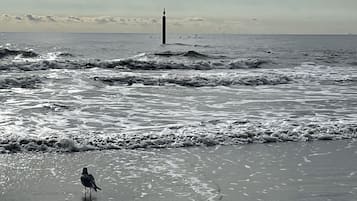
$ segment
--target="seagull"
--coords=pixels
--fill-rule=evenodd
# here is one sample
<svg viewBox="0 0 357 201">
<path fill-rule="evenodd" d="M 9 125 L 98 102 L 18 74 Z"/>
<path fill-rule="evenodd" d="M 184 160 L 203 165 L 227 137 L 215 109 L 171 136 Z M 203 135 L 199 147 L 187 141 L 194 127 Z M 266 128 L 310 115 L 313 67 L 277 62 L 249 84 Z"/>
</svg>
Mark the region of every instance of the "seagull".
<svg viewBox="0 0 357 201">
<path fill-rule="evenodd" d="M 90 201 L 91 199 L 91 189 L 93 188 L 95 191 L 100 190 L 102 189 L 100 188 L 96 185 L 94 177 L 90 174 L 88 174 L 88 172 L 87 168 L 83 168 L 82 175 L 80 179 L 81 179 L 81 182 L 85 188 L 85 198 L 86 196 L 86 188 L 88 187 L 90 190 Z"/>
</svg>

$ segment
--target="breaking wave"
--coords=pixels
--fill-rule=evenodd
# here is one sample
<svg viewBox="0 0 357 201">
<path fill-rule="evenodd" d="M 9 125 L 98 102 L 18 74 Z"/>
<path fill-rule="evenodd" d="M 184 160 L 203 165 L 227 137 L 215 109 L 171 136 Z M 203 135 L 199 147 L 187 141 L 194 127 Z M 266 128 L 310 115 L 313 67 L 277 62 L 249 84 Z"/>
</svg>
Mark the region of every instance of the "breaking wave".
<svg viewBox="0 0 357 201">
<path fill-rule="evenodd" d="M 225 69 L 240 69 L 259 68 L 263 64 L 267 63 L 266 61 L 262 61 L 258 59 L 242 59 L 231 61 L 196 61 L 190 62 L 168 61 L 159 61 L 153 60 L 145 61 L 134 59 L 122 59 L 124 60 L 102 61 L 97 62 L 95 61 L 76 61 L 62 60 L 64 61 L 56 60 L 43 60 L 36 62 L 11 63 L 7 64 L 0 64 L 0 70 L 7 71 L 32 71 L 54 69 L 80 69 L 93 68 L 116 69 L 144 70 L 174 70 L 178 69 L 193 70 L 202 70 Z"/>
<path fill-rule="evenodd" d="M 195 51 L 189 50 L 191 51 L 178 52 L 166 51 L 162 52 L 154 53 L 155 56 L 172 57 L 176 56 L 177 57 L 186 57 L 190 58 L 205 59 L 210 59 L 208 58 L 216 59 L 220 59 L 227 58 L 224 56 L 218 56 L 203 54 Z"/>
<path fill-rule="evenodd" d="M 93 150 L 122 149 L 169 148 L 200 146 L 230 145 L 256 143 L 271 143 L 292 141 L 337 140 L 357 138 L 357 124 L 349 122 L 322 120 L 308 122 L 289 119 L 276 121 L 263 121 L 241 120 L 231 121 L 215 120 L 192 125 L 179 125 L 168 127 L 158 132 L 142 133 L 121 133 L 109 135 L 102 133 L 96 133 L 76 134 L 65 136 L 51 136 L 39 138 L 27 138 L 15 134 L 1 135 L 0 142 L 0 153 L 10 153 L 30 151 L 55 152 L 73 152 Z"/>
<path fill-rule="evenodd" d="M 0 49 L 0 58 L 11 55 L 16 56 L 11 61 L 1 62 L 0 65 L 0 70 L 5 71 L 32 71 L 52 69 L 82 69 L 91 68 L 118 69 L 141 70 L 172 70 L 176 69 L 195 70 L 229 69 L 244 69 L 259 68 L 263 65 L 269 63 L 269 61 L 255 58 L 240 58 L 232 59 L 222 55 L 209 55 L 193 51 L 174 52 L 170 51 L 151 53 L 144 53 L 127 58 L 111 60 L 87 59 L 75 58 L 73 54 L 62 52 L 52 52 L 42 55 L 36 53 L 31 51 Z"/>
<path fill-rule="evenodd" d="M 64 61 L 52 60 L 42 60 L 40 61 L 34 62 L 30 62 L 14 63 L 4 64 L 0 65 L 0 70 L 7 71 L 37 71 L 41 70 L 60 69 L 79 69 L 92 68 L 96 66 L 90 63 L 89 63 L 65 60 Z"/>
<path fill-rule="evenodd" d="M 0 48 L 0 59 L 11 56 L 21 56 L 25 58 L 30 58 L 37 57 L 38 55 L 37 53 L 30 50 L 13 50 L 5 48 Z"/>
<path fill-rule="evenodd" d="M 179 46 L 194 47 L 201 47 L 206 48 L 215 47 L 210 45 L 196 44 L 180 43 L 172 43 L 170 44 L 166 44 L 166 46 Z"/>
<path fill-rule="evenodd" d="M 29 62 L 33 62 L 47 60 L 55 60 L 59 58 L 74 57 L 74 55 L 70 53 L 64 52 L 51 52 L 44 54 L 40 54 L 31 50 L 19 50 L 4 48 L 0 48 L 0 59 L 6 58 L 9 57 L 15 57 L 13 61 L 18 62 L 24 61 Z"/>
<path fill-rule="evenodd" d="M 140 84 L 154 86 L 160 86 L 169 84 L 173 84 L 181 86 L 190 87 L 208 87 L 223 86 L 244 85 L 251 86 L 268 85 L 287 84 L 291 82 L 292 78 L 288 76 L 280 74 L 274 74 L 272 73 L 256 75 L 242 75 L 234 73 L 228 74 L 209 75 L 203 74 L 190 76 L 176 75 L 168 75 L 153 77 L 154 76 L 149 76 L 129 75 L 125 74 L 119 77 L 94 77 L 93 79 L 104 83 L 110 85 L 125 85 Z"/>
</svg>

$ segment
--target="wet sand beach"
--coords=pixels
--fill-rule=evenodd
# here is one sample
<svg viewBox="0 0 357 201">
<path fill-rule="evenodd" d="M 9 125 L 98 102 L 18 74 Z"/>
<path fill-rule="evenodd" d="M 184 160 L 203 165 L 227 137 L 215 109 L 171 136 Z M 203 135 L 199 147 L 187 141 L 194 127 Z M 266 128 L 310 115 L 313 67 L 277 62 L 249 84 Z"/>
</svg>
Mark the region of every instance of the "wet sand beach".
<svg viewBox="0 0 357 201">
<path fill-rule="evenodd" d="M 324 141 L 293 143 L 280 143 L 188 148 L 104 151 L 97 151 L 78 153 L 34 153 L 6 154 L 0 155 L 0 185 L 1 189 L 0 200 L 13 201 L 59 201 L 68 200 L 79 201 L 84 200 L 83 188 L 79 179 L 83 167 L 88 167 L 89 173 L 93 174 L 98 184 L 103 190 L 93 194 L 92 200 L 100 201 L 115 200 L 127 201 L 132 200 L 165 201 L 203 200 L 286 201 L 324 201 L 328 200 L 351 201 L 357 199 L 357 144 L 356 140 L 344 140 L 340 141 Z"/>
</svg>

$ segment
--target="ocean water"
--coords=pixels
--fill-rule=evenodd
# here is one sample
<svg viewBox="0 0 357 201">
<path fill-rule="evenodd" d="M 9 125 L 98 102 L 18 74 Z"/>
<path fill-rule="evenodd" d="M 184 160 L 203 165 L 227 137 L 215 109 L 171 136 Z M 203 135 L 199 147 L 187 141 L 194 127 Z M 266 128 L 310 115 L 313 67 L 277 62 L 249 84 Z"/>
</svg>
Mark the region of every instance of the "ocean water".
<svg viewBox="0 0 357 201">
<path fill-rule="evenodd" d="M 181 147 L 244 144 L 296 141 L 353 139 L 357 137 L 357 42 L 357 36 L 349 35 L 192 35 L 169 34 L 168 45 L 160 45 L 160 36 L 156 34 L 94 34 L 28 33 L 0 33 L 0 153 L 36 151 L 50 152 L 55 151 L 83 151 L 97 149 L 173 148 Z"/>
</svg>

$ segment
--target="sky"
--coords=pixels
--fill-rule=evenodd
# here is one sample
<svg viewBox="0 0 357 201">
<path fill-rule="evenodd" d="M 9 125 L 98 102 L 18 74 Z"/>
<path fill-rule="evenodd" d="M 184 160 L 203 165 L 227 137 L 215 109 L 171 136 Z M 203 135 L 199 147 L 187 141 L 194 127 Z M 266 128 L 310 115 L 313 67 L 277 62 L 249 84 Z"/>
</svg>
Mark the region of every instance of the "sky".
<svg viewBox="0 0 357 201">
<path fill-rule="evenodd" d="M 167 12 L 167 20 L 168 32 L 179 33 L 222 33 L 247 34 L 357 34 L 357 0 L 179 0 L 49 0 L 1 0 L 0 13 L 0 32 L 23 32 L 88 32 L 153 33 L 160 32 L 162 11 L 165 6 Z"/>
</svg>

